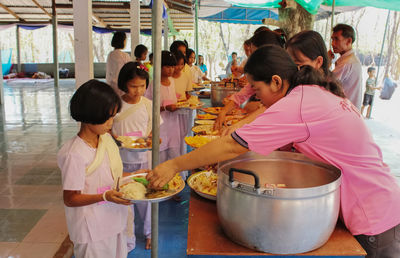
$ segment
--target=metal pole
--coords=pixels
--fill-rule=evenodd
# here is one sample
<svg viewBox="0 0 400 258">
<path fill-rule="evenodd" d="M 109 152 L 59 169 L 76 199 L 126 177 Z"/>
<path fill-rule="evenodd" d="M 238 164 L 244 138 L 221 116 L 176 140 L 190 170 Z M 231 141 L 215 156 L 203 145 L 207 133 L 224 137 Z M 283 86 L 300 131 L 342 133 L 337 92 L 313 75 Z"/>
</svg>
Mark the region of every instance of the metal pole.
<svg viewBox="0 0 400 258">
<path fill-rule="evenodd" d="M 3 78 L 2 66 L 1 51 L 1 47 L 0 50 L 0 105 L 3 110 L 4 100 L 4 87 L 3 89 L 4 85 Z M 5 121 L 3 120 L 0 121 L 3 124 L 5 124 Z"/>
<path fill-rule="evenodd" d="M 140 44 L 140 1 L 138 0 L 131 0 L 130 11 L 130 22 L 131 26 L 130 30 L 131 34 L 131 56 L 132 60 L 135 60 L 134 51 L 136 47 L 136 46 Z"/>
<path fill-rule="evenodd" d="M 20 46 L 20 29 L 18 25 L 16 25 L 16 37 L 17 53 L 17 72 L 21 72 L 21 63 Z"/>
<path fill-rule="evenodd" d="M 52 18 L 53 46 L 53 70 L 54 76 L 53 74 L 54 80 L 54 87 L 56 87 L 56 89 L 59 85 L 59 71 L 58 52 L 58 47 L 57 28 L 57 24 L 56 5 L 55 0 L 52 0 Z"/>
<path fill-rule="evenodd" d="M 195 51 L 196 59 L 196 63 L 198 63 L 199 46 L 198 37 L 198 0 L 196 0 L 195 3 Z"/>
<path fill-rule="evenodd" d="M 164 19 L 164 50 L 167 50 L 168 52 L 169 48 L 168 35 L 169 34 L 168 21 L 168 17 Z"/>
<path fill-rule="evenodd" d="M 161 71 L 161 51 L 162 47 L 161 43 L 162 31 L 162 24 L 163 2 L 162 0 L 154 0 L 152 8 L 152 39 L 154 68 L 153 71 L 153 103 L 152 126 L 153 130 L 152 139 L 153 144 L 152 147 L 152 168 L 155 168 L 159 163 L 159 143 L 160 111 L 160 93 Z M 152 245 L 151 254 L 151 258 L 158 258 L 158 229 L 159 211 L 159 207 L 158 203 L 152 203 L 152 219 L 151 217 L 152 235 L 151 243 Z"/>
<path fill-rule="evenodd" d="M 381 47 L 379 62 L 377 71 L 375 81 L 375 85 L 377 85 L 378 78 L 379 76 L 380 69 L 382 61 L 383 52 L 385 43 L 385 40 L 388 28 L 390 17 L 390 10 L 388 10 L 387 18 L 385 28 L 383 39 Z M 374 101 L 372 99 L 371 106 L 371 111 L 369 115 L 367 115 L 367 118 L 370 118 L 371 116 L 373 104 Z"/>
<path fill-rule="evenodd" d="M 331 23 L 331 25 L 330 36 L 332 35 L 333 31 L 334 24 L 335 8 L 335 0 L 333 0 L 332 5 Z M 331 36 L 330 38 L 329 36 L 330 48 L 328 49 L 332 49 L 332 43 Z"/>
</svg>

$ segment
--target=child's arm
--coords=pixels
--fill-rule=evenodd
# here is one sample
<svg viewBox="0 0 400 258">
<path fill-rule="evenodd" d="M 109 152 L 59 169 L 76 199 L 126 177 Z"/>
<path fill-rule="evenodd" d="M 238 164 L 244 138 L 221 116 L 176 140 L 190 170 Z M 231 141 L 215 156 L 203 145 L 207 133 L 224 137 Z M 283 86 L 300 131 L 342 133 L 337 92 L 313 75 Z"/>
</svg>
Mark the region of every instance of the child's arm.
<svg viewBox="0 0 400 258">
<path fill-rule="evenodd" d="M 104 193 L 105 200 L 103 198 L 103 194 L 83 194 L 79 191 L 64 190 L 63 193 L 64 204 L 69 207 L 77 207 L 89 205 L 99 202 L 104 201 L 108 201 L 113 202 L 118 204 L 129 205 L 132 203 L 128 200 L 122 199 L 123 194 L 114 190 L 109 190 Z"/>
</svg>

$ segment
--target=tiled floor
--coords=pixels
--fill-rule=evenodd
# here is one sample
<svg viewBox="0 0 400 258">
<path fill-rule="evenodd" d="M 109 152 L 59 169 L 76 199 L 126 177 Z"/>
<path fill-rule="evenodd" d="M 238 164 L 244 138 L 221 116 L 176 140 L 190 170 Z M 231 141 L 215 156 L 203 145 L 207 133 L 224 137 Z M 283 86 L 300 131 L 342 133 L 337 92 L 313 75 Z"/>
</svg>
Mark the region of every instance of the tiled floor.
<svg viewBox="0 0 400 258">
<path fill-rule="evenodd" d="M 70 119 L 68 111 L 68 102 L 75 88 L 73 80 L 61 80 L 59 90 L 54 90 L 52 81 L 45 81 L 40 83 L 30 80 L 19 82 L 7 82 L 4 88 L 4 106 L 1 106 L 0 119 L 0 257 L 42 258 L 53 257 L 67 235 L 62 197 L 62 191 L 60 181 L 60 175 L 56 162 L 56 153 L 63 142 L 76 134 L 78 128 L 76 123 Z M 383 101 L 376 97 L 373 119 L 365 120 L 378 144 L 382 149 L 385 161 L 392 169 L 393 174 L 400 180 L 400 116 L 396 115 L 400 107 L 400 93 L 398 89 L 390 101 Z M 180 203 L 169 201 L 160 204 L 160 218 L 159 257 L 178 258 L 185 257 L 188 213 L 188 192 L 183 193 L 184 201 Z M 150 257 L 150 251 L 144 250 L 144 239 L 139 233 L 136 249 L 130 253 L 128 257 Z"/>
</svg>

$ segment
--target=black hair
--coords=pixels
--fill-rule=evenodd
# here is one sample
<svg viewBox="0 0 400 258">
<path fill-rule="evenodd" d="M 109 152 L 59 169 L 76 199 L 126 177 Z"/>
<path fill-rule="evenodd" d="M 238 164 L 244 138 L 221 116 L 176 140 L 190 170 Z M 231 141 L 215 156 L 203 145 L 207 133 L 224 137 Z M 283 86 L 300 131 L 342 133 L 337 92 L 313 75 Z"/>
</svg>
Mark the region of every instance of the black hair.
<svg viewBox="0 0 400 258">
<path fill-rule="evenodd" d="M 73 119 L 79 122 L 91 124 L 102 124 L 104 123 L 121 110 L 121 100 L 117 93 L 107 84 L 97 80 L 93 79 L 86 82 L 77 89 L 70 101 L 70 113 Z"/>
<path fill-rule="evenodd" d="M 137 77 L 139 77 L 145 80 L 146 80 L 146 88 L 147 88 L 149 80 L 149 76 L 147 72 L 143 69 L 140 63 L 136 62 L 127 62 L 121 69 L 119 73 L 118 80 L 118 88 L 125 92 L 128 92 L 127 83 L 131 80 Z"/>
<path fill-rule="evenodd" d="M 372 71 L 375 71 L 377 69 L 374 67 L 368 67 L 367 71 L 368 73 Z"/>
<path fill-rule="evenodd" d="M 289 40 L 286 44 L 286 48 L 292 55 L 296 56 L 297 50 L 310 59 L 315 60 L 319 56 L 323 57 L 323 63 L 321 67 L 323 71 L 326 76 L 330 76 L 330 69 L 329 71 L 330 65 L 329 60 L 325 43 L 322 37 L 318 32 L 312 30 L 303 31 L 298 33 L 291 38 Z"/>
<path fill-rule="evenodd" d="M 126 36 L 125 32 L 115 32 L 112 39 L 111 44 L 111 46 L 117 49 L 123 49 L 124 47 L 124 42 L 126 38 Z"/>
<path fill-rule="evenodd" d="M 262 31 L 272 31 L 266 26 L 261 26 L 255 30 L 253 34 L 254 35 Z"/>
<path fill-rule="evenodd" d="M 162 62 L 161 66 L 176 66 L 177 62 L 175 56 L 169 51 L 162 51 L 161 56 Z"/>
<path fill-rule="evenodd" d="M 178 48 L 182 46 L 183 46 L 187 49 L 188 49 L 188 45 L 183 41 L 177 40 L 173 42 L 170 46 L 170 51 L 175 54 L 177 51 L 178 53 Z"/>
<path fill-rule="evenodd" d="M 249 58 L 244 68 L 245 73 L 251 75 L 254 81 L 262 81 L 268 84 L 271 82 L 273 75 L 278 75 L 283 80 L 287 80 L 289 83 L 287 94 L 294 88 L 300 85 L 318 85 L 325 88 L 332 93 L 340 97 L 344 97 L 344 93 L 342 87 L 334 81 L 332 81 L 308 65 L 301 67 L 299 71 L 297 66 L 286 51 L 278 46 L 274 45 L 266 45 L 256 50 Z"/>
<path fill-rule="evenodd" d="M 341 35 L 345 38 L 350 38 L 352 39 L 352 43 L 354 43 L 356 39 L 355 32 L 354 28 L 352 26 L 345 24 L 338 24 L 333 28 L 333 32 L 337 32 L 341 31 L 342 32 Z"/>
<path fill-rule="evenodd" d="M 248 39 L 244 41 L 243 45 L 251 46 L 249 45 L 251 45 L 251 41 L 252 40 Z"/>
<path fill-rule="evenodd" d="M 285 41 L 279 34 L 270 30 L 263 30 L 265 31 L 261 31 L 253 35 L 254 36 L 250 39 L 252 44 L 258 48 L 264 45 L 268 44 L 272 44 L 277 45 L 281 47 L 284 47 Z"/>
<path fill-rule="evenodd" d="M 195 52 L 193 49 L 189 48 L 186 50 L 186 58 L 188 59 L 192 53 L 196 53 Z"/>
<path fill-rule="evenodd" d="M 148 51 L 147 47 L 141 44 L 140 44 L 136 46 L 134 52 L 134 56 L 137 58 L 141 58 L 143 54 L 147 52 Z"/>
<path fill-rule="evenodd" d="M 153 58 L 153 53 L 150 53 L 149 56 L 149 60 Z"/>
<path fill-rule="evenodd" d="M 232 52 L 231 56 L 234 55 L 238 56 L 237 55 L 237 52 Z"/>
<path fill-rule="evenodd" d="M 176 59 L 177 65 L 179 61 L 179 60 L 183 59 L 184 60 L 184 64 L 188 63 L 186 62 L 186 58 L 179 50 L 178 52 L 174 54 L 174 55 Z"/>
</svg>

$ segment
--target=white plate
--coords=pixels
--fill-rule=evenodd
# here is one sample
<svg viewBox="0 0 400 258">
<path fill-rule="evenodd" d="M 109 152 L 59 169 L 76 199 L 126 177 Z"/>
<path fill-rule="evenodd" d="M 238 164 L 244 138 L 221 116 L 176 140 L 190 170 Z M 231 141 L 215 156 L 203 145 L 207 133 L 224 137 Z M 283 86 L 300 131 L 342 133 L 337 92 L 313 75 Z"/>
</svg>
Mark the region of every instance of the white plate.
<svg viewBox="0 0 400 258">
<path fill-rule="evenodd" d="M 185 182 L 181 179 L 181 183 L 179 188 L 175 190 L 173 190 L 174 192 L 162 197 L 152 198 L 148 198 L 137 200 L 131 199 L 127 199 L 129 200 L 133 203 L 154 202 L 159 202 L 167 200 L 171 198 L 175 195 L 179 193 L 183 190 L 185 186 Z M 134 181 L 133 180 L 132 178 L 136 177 L 140 177 L 147 176 L 147 173 L 138 173 L 140 174 L 135 174 L 125 177 L 121 178 L 120 183 L 121 188 L 124 184 Z M 126 199 L 128 198 L 123 198 Z"/>
<path fill-rule="evenodd" d="M 126 150 L 130 152 L 143 152 L 148 151 L 152 149 L 151 147 L 139 148 L 135 148 L 132 146 L 137 146 L 141 144 L 139 143 L 133 143 L 132 145 L 128 146 L 124 146 L 124 142 L 120 140 L 120 137 L 118 137 L 117 140 L 119 140 L 122 144 L 123 145 L 119 148 Z M 132 139 L 132 140 L 136 140 L 140 138 L 144 139 L 145 141 L 147 138 L 147 137 L 129 136 L 122 136 L 124 137 L 128 137 Z"/>
<path fill-rule="evenodd" d="M 187 180 L 187 182 L 190 188 L 194 191 L 199 195 L 203 197 L 204 198 L 211 200 L 216 201 L 217 197 L 213 195 L 208 194 L 197 190 L 195 189 L 194 188 L 192 184 L 193 180 L 198 176 L 204 173 L 209 174 L 214 172 L 210 171 L 202 171 L 192 174 Z"/>
</svg>

